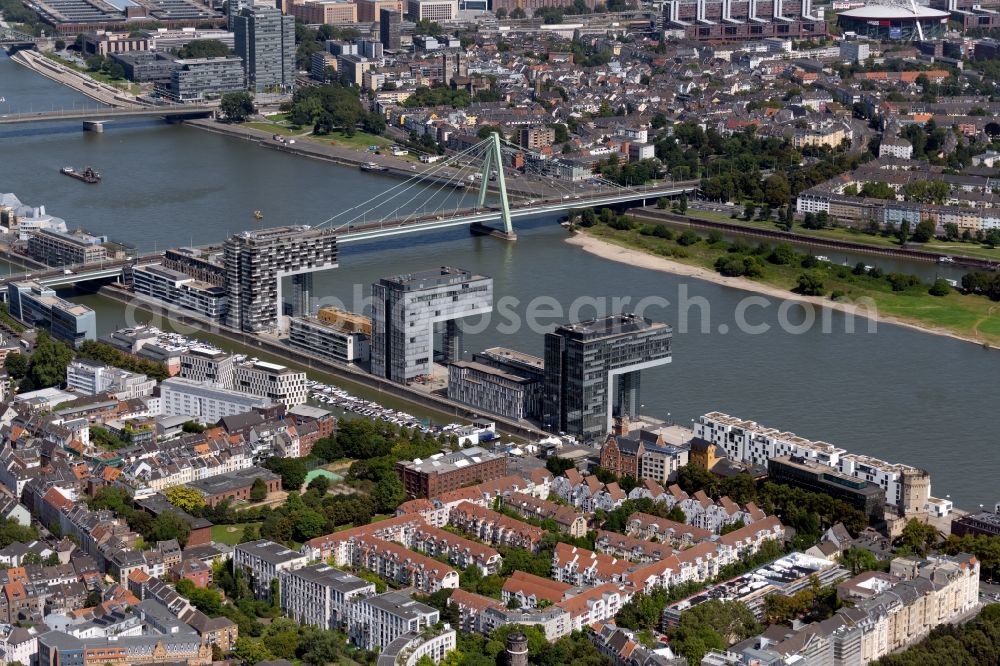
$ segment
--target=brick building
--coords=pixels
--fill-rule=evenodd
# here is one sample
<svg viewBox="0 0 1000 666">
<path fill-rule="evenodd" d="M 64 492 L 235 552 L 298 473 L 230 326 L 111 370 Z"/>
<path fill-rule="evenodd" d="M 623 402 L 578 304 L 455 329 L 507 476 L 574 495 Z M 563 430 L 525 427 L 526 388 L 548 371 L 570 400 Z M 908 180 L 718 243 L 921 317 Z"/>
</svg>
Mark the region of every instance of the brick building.
<svg viewBox="0 0 1000 666">
<path fill-rule="evenodd" d="M 396 470 L 402 481 L 408 499 L 435 497 L 445 492 L 452 491 L 471 484 L 502 478 L 507 474 L 506 458 L 492 454 L 478 446 L 448 454 L 436 454 L 425 460 L 417 459 L 406 462 L 401 461 L 396 464 Z"/>
</svg>

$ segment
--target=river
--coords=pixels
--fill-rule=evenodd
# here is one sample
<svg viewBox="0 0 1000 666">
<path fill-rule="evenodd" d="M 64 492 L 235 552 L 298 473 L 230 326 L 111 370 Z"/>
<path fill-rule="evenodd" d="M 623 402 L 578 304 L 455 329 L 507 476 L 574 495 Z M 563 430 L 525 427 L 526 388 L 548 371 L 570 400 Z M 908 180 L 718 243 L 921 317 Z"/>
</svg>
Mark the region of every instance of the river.
<svg viewBox="0 0 1000 666">
<path fill-rule="evenodd" d="M 608 261 L 566 245 L 564 231 L 550 218 L 519 222 L 517 243 L 471 236 L 464 229 L 343 247 L 340 268 L 316 276 L 315 294 L 359 308 L 371 282 L 382 276 L 446 264 L 463 267 L 493 277 L 497 302 L 504 298 L 504 314 L 498 312 L 483 332 L 466 335 L 465 348 L 471 352 L 498 344 L 540 355 L 543 330 L 565 320 L 574 301 L 581 317 L 594 313 L 594 299 L 631 298 L 628 310 L 644 299 L 666 299 L 670 305 L 652 304 L 644 314 L 676 325 L 672 364 L 643 373 L 643 413 L 684 423 L 714 409 L 868 454 L 929 469 L 936 496 L 949 495 L 963 509 L 997 502 L 998 440 L 994 425 L 995 390 L 990 388 L 1000 372 L 1000 352 L 895 326 L 879 325 L 876 333 L 867 333 L 867 321 L 855 322 L 856 333 L 847 333 L 843 315 L 831 314 L 827 333 L 818 324 L 799 334 L 783 331 L 801 321 L 802 312 L 763 298 L 746 310 L 749 323 L 770 326 L 762 335 L 740 330 L 736 315 L 748 293 Z M 257 226 L 251 211 L 263 210 L 267 226 L 288 223 L 315 224 L 398 183 L 394 180 L 293 156 L 181 126 L 142 122 L 110 124 L 104 135 L 82 133 L 77 125 L 0 129 L 0 191 L 13 191 L 26 203 L 41 204 L 70 223 L 147 249 L 221 241 L 228 233 Z M 12 104 L 30 93 L 33 104 L 74 104 L 75 94 L 23 70 L 0 56 L 0 93 Z M 94 188 L 57 174 L 61 165 L 93 165 L 104 173 L 104 182 Z M 102 333 L 125 322 L 120 307 L 87 295 L 80 299 L 97 309 Z M 542 327 L 510 326 L 511 313 L 523 321 L 532 313 Z M 930 267 L 913 263 L 913 272 Z"/>
</svg>

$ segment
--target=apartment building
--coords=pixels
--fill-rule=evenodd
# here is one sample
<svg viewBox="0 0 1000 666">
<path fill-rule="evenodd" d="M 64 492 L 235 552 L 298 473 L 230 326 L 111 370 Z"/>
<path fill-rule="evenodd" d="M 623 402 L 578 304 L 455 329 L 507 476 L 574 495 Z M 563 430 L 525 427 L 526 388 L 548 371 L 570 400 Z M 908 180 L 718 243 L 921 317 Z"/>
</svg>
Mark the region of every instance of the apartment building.
<svg viewBox="0 0 1000 666">
<path fill-rule="evenodd" d="M 434 626 L 440 621 L 440 614 L 438 610 L 417 601 L 402 592 L 389 592 L 359 600 L 349 605 L 349 635 L 353 643 L 366 650 L 379 651 L 401 636 L 412 632 L 417 633 Z"/>
<path fill-rule="evenodd" d="M 292 551 L 277 543 L 263 539 L 237 545 L 233 552 L 233 566 L 243 569 L 249 576 L 254 594 L 258 599 L 271 600 L 271 581 L 278 579 L 281 572 L 297 569 L 307 565 L 309 560 L 305 555 Z"/>
<path fill-rule="evenodd" d="M 520 548 L 534 553 L 538 552 L 545 531 L 540 528 L 469 502 L 462 502 L 450 510 L 449 524 L 486 543 L 496 546 Z"/>
<path fill-rule="evenodd" d="M 280 308 L 283 301 L 283 277 L 290 276 L 297 297 L 294 309 L 300 315 L 308 311 L 312 280 L 311 273 L 337 267 L 337 245 L 334 231 L 330 229 L 313 229 L 307 226 L 288 226 L 252 231 L 244 231 L 227 239 L 223 245 L 223 259 L 228 308 L 225 323 L 230 327 L 249 332 L 268 331 L 284 328 L 284 315 Z M 258 7 L 260 11 L 277 11 L 272 8 Z M 289 76 L 294 78 L 294 69 L 290 68 Z M 294 38 L 291 49 L 294 55 Z M 285 17 L 292 24 L 292 17 Z"/>
<path fill-rule="evenodd" d="M 522 493 L 516 492 L 503 497 L 503 505 L 524 516 L 542 520 L 552 519 L 559 526 L 560 530 L 572 537 L 581 537 L 586 535 L 588 524 L 587 518 L 568 507 Z"/>
<path fill-rule="evenodd" d="M 108 241 L 107 236 L 95 236 L 81 230 L 62 232 L 51 229 L 39 229 L 32 234 L 28 241 L 28 253 L 34 258 L 50 266 L 84 265 L 100 263 L 110 258 L 105 245 Z"/>
<path fill-rule="evenodd" d="M 865 598 L 855 599 L 851 607 L 842 608 L 827 620 L 784 630 L 783 634 L 770 629 L 767 636 L 755 639 L 740 653 L 731 658 L 712 652 L 703 663 L 716 664 L 745 663 L 745 656 L 760 660 L 810 663 L 867 664 L 920 641 L 935 627 L 954 621 L 978 608 L 980 563 L 971 555 L 961 554 L 954 557 L 898 558 L 891 563 L 889 577 L 882 574 L 875 581 L 869 571 L 838 586 L 838 592 L 858 588 L 857 582 L 867 578 Z"/>
<path fill-rule="evenodd" d="M 156 299 L 171 307 L 186 309 L 214 320 L 222 319 L 226 311 L 227 305 L 225 290 L 220 286 L 199 280 L 187 274 L 159 265 L 132 266 L 133 290 L 138 294 Z"/>
<path fill-rule="evenodd" d="M 477 566 L 484 576 L 499 573 L 502 562 L 500 554 L 493 548 L 454 534 L 445 530 L 428 525 L 419 528 L 410 535 L 410 541 L 407 545 L 414 550 L 433 557 L 445 556 L 451 564 L 463 570 L 470 566 Z"/>
<path fill-rule="evenodd" d="M 380 539 L 404 543 L 411 539 L 409 535 L 426 524 L 418 515 L 402 515 L 378 522 L 351 528 L 315 538 L 303 544 L 301 551 L 310 560 L 332 560 L 334 565 L 341 566 L 355 563 L 357 547 L 360 541 L 367 538 Z"/>
<path fill-rule="evenodd" d="M 106 392 L 114 394 L 119 400 L 129 400 L 152 395 L 156 382 L 145 375 L 107 366 L 101 363 L 87 359 L 75 359 L 67 365 L 66 374 L 67 387 L 87 395 L 93 395 Z"/>
<path fill-rule="evenodd" d="M 318 318 L 304 316 L 290 318 L 289 344 L 314 355 L 341 363 L 362 363 L 370 360 L 370 334 L 371 328 L 369 323 L 367 333 L 360 330 L 349 330 L 343 326 L 328 322 Z"/>
<path fill-rule="evenodd" d="M 284 614 L 298 623 L 325 629 L 343 629 L 347 626 L 349 605 L 355 600 L 375 596 L 375 584 L 325 564 L 315 564 L 295 569 L 287 569 L 279 572 L 280 605 Z"/>
<path fill-rule="evenodd" d="M 180 368 L 177 376 L 194 381 L 213 384 L 222 388 L 233 389 L 233 373 L 234 363 L 231 355 L 219 350 L 196 346 L 181 352 L 180 357 Z"/>
<path fill-rule="evenodd" d="M 355 547 L 354 564 L 369 570 L 381 577 L 404 586 L 410 586 L 429 594 L 445 588 L 457 588 L 459 581 L 458 572 L 435 559 L 417 553 L 396 543 L 376 538 L 362 537 L 357 540 Z"/>
<path fill-rule="evenodd" d="M 510 373 L 481 363 L 458 360 L 448 364 L 448 397 L 483 412 L 494 414 L 515 420 L 520 420 L 535 415 L 531 413 L 533 392 L 539 384 L 531 378 Z"/>
<path fill-rule="evenodd" d="M 412 461 L 401 461 L 396 463 L 396 470 L 401 479 L 408 498 L 424 498 L 437 497 L 449 491 L 456 490 L 473 483 L 479 483 L 505 477 L 507 472 L 507 461 L 505 457 L 493 454 L 479 447 L 474 447 L 447 454 L 437 453 L 426 459 L 416 459 Z"/>
<path fill-rule="evenodd" d="M 839 472 L 880 486 L 885 493 L 888 504 L 895 506 L 903 516 L 919 515 L 926 513 L 930 498 L 930 477 L 927 472 L 904 464 L 890 463 L 868 456 L 853 454 L 825 442 L 808 440 L 789 432 L 783 432 L 721 413 L 713 412 L 700 417 L 695 423 L 695 435 L 721 447 L 732 460 L 753 465 L 766 466 L 769 459 L 784 456 L 792 456 L 834 468 Z"/>
<path fill-rule="evenodd" d="M 307 401 L 306 372 L 296 371 L 282 365 L 261 361 L 255 361 L 233 366 L 233 388 L 237 391 L 251 395 L 265 397 L 276 403 L 292 406 L 303 404 Z"/>
<path fill-rule="evenodd" d="M 572 586 L 566 583 L 536 576 L 522 571 L 514 571 L 510 577 L 506 580 L 502 588 L 502 599 L 505 604 L 509 604 L 512 599 L 516 599 L 520 608 L 537 608 L 541 603 L 554 604 L 563 600 L 571 594 Z"/>
<path fill-rule="evenodd" d="M 161 381 L 161 413 L 167 416 L 189 416 L 204 423 L 216 423 L 223 418 L 252 411 L 256 408 L 271 408 L 273 404 L 271 400 L 241 392 L 217 387 L 210 384 L 176 377 Z"/>
<path fill-rule="evenodd" d="M 635 566 L 632 562 L 612 556 L 599 554 L 589 550 L 563 543 L 557 543 L 553 552 L 551 576 L 554 580 L 576 586 L 591 586 L 624 580 L 627 572 Z"/>
</svg>

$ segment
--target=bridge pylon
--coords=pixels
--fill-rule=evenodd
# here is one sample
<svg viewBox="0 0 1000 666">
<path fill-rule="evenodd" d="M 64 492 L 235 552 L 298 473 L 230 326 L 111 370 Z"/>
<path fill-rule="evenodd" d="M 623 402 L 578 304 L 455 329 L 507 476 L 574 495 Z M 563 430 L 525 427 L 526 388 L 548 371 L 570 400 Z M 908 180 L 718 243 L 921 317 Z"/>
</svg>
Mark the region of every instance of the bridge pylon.
<svg viewBox="0 0 1000 666">
<path fill-rule="evenodd" d="M 501 211 L 501 217 L 504 227 L 503 231 L 475 223 L 471 228 L 472 233 L 489 235 L 507 240 L 516 240 L 516 232 L 513 230 L 509 201 L 506 188 L 500 136 L 498 132 L 493 132 L 487 143 L 483 164 L 482 178 L 479 191 L 478 204 L 479 209 L 485 207 L 492 171 L 496 169 Z"/>
</svg>

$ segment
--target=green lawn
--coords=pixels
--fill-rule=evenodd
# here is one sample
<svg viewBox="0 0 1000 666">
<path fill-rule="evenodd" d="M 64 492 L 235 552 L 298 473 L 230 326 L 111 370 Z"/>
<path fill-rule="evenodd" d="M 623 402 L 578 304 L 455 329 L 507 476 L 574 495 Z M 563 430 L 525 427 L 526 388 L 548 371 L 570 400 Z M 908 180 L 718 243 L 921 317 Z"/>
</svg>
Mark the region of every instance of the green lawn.
<svg viewBox="0 0 1000 666">
<path fill-rule="evenodd" d="M 237 545 L 242 535 L 245 526 L 250 525 L 254 525 L 259 528 L 261 523 L 251 523 L 231 525 L 213 525 L 212 530 L 212 537 L 213 541 L 229 545 Z"/>
<path fill-rule="evenodd" d="M 886 315 L 930 329 L 943 330 L 1000 346 L 1000 305 L 981 295 L 966 295 L 954 290 L 945 297 L 934 297 L 927 293 L 928 285 L 924 284 L 901 292 L 893 292 L 885 279 L 853 275 L 849 268 L 826 263 L 810 270 L 820 274 L 827 296 L 837 290 L 849 299 L 872 298 L 880 315 Z M 585 232 L 617 244 L 639 249 L 683 263 L 713 270 L 716 259 L 727 254 L 724 242 L 716 247 L 709 246 L 704 240 L 692 246 L 680 247 L 676 241 L 641 235 L 638 231 L 618 231 L 604 225 L 598 225 Z M 765 273 L 757 281 L 789 290 L 796 286 L 798 276 L 807 270 L 798 265 L 775 265 L 766 262 Z"/>
<path fill-rule="evenodd" d="M 299 129 L 293 129 L 285 125 L 263 122 L 248 122 L 243 124 L 244 126 L 283 136 L 298 136 L 303 134 L 305 130 Z"/>
<path fill-rule="evenodd" d="M 245 126 L 271 133 L 299 138 L 328 145 L 335 145 L 360 150 L 367 150 L 369 146 L 376 145 L 380 147 L 392 145 L 392 141 L 382 136 L 374 135 L 360 131 L 356 131 L 353 136 L 348 137 L 343 131 L 337 130 L 327 135 L 312 135 L 310 127 L 301 127 L 290 125 L 285 119 L 285 114 L 275 114 L 267 117 L 267 122 L 261 121 L 255 121 L 244 123 Z"/>
<path fill-rule="evenodd" d="M 857 229 L 840 227 L 816 230 L 806 229 L 796 223 L 793 229 L 794 233 L 805 238 L 817 238 L 837 240 L 869 245 L 877 247 L 898 248 L 899 244 L 897 237 L 869 234 Z M 1000 248 L 990 248 L 975 242 L 949 242 L 933 240 L 927 243 L 909 243 L 908 248 L 958 257 L 961 256 L 991 260 L 1000 262 Z M 730 223 L 757 229 L 776 230 L 781 229 L 772 221 L 734 219 L 724 214 L 708 211 L 689 210 L 686 215 L 699 218 Z"/>
<path fill-rule="evenodd" d="M 316 136 L 311 136 L 310 138 L 317 141 L 321 141 L 329 144 L 362 150 L 366 150 L 370 145 L 385 146 L 392 145 L 392 141 L 382 136 L 374 135 L 359 131 L 356 131 L 353 136 L 349 137 L 342 131 L 337 130 L 328 135 Z"/>
</svg>

